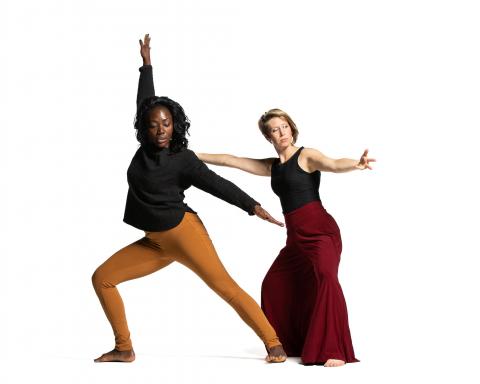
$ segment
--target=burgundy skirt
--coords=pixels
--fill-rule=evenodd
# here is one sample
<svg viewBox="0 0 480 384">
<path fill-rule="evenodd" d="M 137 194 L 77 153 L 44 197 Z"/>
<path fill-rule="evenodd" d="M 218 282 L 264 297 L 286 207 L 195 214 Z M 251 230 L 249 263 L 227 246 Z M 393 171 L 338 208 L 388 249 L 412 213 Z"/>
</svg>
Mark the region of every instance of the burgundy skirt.
<svg viewBox="0 0 480 384">
<path fill-rule="evenodd" d="M 304 364 L 321 364 L 330 359 L 339 359 L 349 363 L 358 361 L 355 357 L 349 328 L 346 302 L 338 278 L 338 269 L 342 247 L 340 232 L 335 220 L 323 207 L 320 201 L 313 201 L 285 215 L 287 234 L 286 246 L 281 250 L 264 279 L 262 286 L 262 308 L 278 335 L 288 356 L 300 356 Z"/>
</svg>

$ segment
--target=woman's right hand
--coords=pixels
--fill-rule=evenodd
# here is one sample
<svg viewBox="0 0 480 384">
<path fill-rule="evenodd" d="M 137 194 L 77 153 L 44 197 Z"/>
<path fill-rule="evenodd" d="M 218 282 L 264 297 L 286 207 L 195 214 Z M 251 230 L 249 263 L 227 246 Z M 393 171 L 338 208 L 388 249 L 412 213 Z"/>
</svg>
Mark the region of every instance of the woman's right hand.
<svg viewBox="0 0 480 384">
<path fill-rule="evenodd" d="M 143 41 L 141 39 L 139 40 L 140 46 L 140 53 L 142 57 L 143 61 L 143 65 L 151 65 L 150 54 L 150 38 L 149 34 L 145 34 Z"/>
</svg>

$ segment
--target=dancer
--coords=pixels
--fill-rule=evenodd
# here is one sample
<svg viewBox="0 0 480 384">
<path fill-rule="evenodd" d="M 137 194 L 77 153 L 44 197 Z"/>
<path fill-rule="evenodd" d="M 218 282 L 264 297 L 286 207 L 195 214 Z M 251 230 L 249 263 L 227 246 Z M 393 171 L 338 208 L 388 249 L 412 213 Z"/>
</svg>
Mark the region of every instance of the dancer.
<svg viewBox="0 0 480 384">
<path fill-rule="evenodd" d="M 337 275 L 342 245 L 339 228 L 331 215 L 324 208 L 319 197 L 320 171 L 337 172 L 371 169 L 370 162 L 376 161 L 368 157 L 368 150 L 365 150 L 359 161 L 350 159 L 331 159 L 315 149 L 294 146 L 300 131 L 287 113 L 279 109 L 272 109 L 261 116 L 258 125 L 265 138 L 271 142 L 279 158 L 252 159 L 224 154 L 211 154 L 197 153 L 198 157 L 206 163 L 237 168 L 261 176 L 270 176 L 273 192 L 279 196 L 287 228 L 286 246 L 282 249 L 266 275 L 262 285 L 262 308 L 281 339 L 286 352 L 290 356 L 301 356 L 303 364 L 322 364 L 327 367 L 339 366 L 349 362 L 356 362 L 349 329 L 346 303 Z"/>
<path fill-rule="evenodd" d="M 135 126 L 140 147 L 135 154 L 127 172 L 129 187 L 124 218 L 125 222 L 146 232 L 144 237 L 120 250 L 99 266 L 92 277 L 93 286 L 113 330 L 115 338 L 115 348 L 93 361 L 98 362 L 132 362 L 135 358 L 122 300 L 116 287 L 119 283 L 144 276 L 159 270 L 176 261 L 191 269 L 213 290 L 233 307 L 244 321 L 254 330 L 264 343 L 268 353 L 266 360 L 270 362 L 284 362 L 286 356 L 278 337 L 257 303 L 238 286 L 222 265 L 203 223 L 194 211 L 184 201 L 184 190 L 193 185 L 239 207 L 247 212 L 277 225 L 284 225 L 271 217 L 258 203 L 232 183 L 222 178 L 206 167 L 187 146 L 188 142 L 186 138 L 190 124 L 181 106 L 168 97 L 155 97 L 150 56 L 150 37 L 145 35 L 144 41 L 140 40 L 140 50 L 144 65 L 140 69 L 140 77 L 137 98 L 137 111 Z"/>
</svg>

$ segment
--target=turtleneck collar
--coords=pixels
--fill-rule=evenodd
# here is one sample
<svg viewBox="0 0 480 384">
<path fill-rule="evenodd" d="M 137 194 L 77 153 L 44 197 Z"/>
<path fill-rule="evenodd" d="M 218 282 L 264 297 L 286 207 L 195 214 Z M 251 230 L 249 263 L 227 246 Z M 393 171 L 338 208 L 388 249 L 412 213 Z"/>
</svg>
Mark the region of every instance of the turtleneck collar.
<svg viewBox="0 0 480 384">
<path fill-rule="evenodd" d="M 155 144 L 151 143 L 147 143 L 147 144 L 142 145 L 142 147 L 147 155 L 149 157 L 155 161 L 157 165 L 160 165 L 161 160 L 160 160 L 162 155 L 166 155 L 171 153 L 170 147 L 162 148 L 158 148 Z"/>
</svg>

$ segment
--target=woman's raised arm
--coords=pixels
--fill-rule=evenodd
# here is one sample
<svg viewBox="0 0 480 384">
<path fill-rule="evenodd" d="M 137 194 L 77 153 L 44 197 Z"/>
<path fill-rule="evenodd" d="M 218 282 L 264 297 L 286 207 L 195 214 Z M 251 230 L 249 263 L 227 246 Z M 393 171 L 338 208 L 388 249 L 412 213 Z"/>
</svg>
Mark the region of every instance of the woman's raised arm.
<svg viewBox="0 0 480 384">
<path fill-rule="evenodd" d="M 143 42 L 141 39 L 139 40 L 140 48 L 140 52 L 143 61 L 143 65 L 140 69 L 140 76 L 138 85 L 137 98 L 136 103 L 138 108 L 142 101 L 147 98 L 155 95 L 152 69 L 150 55 L 150 38 L 149 34 L 145 34 Z"/>
</svg>

